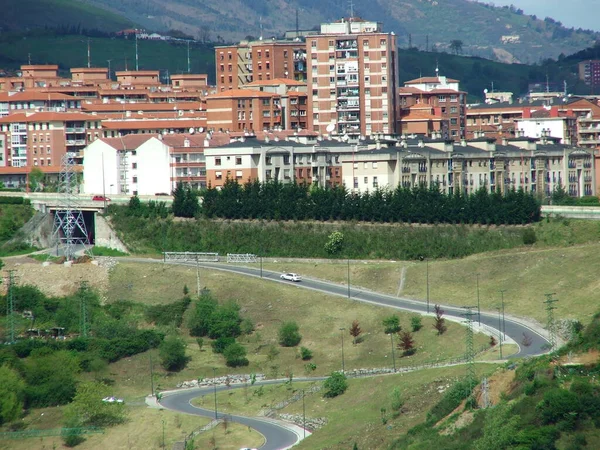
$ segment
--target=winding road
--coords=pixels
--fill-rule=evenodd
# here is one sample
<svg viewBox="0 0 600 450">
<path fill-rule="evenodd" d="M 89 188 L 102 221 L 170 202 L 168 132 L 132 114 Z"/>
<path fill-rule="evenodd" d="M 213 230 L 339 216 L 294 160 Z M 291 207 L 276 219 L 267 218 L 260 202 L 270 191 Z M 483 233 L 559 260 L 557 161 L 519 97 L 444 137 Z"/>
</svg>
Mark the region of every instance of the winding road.
<svg viewBox="0 0 600 450">
<path fill-rule="evenodd" d="M 423 314 L 427 314 L 427 303 L 406 298 L 392 296 L 362 289 L 357 289 L 312 278 L 304 278 L 302 282 L 292 284 L 299 289 L 308 289 L 376 305 Z M 267 441 L 260 450 L 281 450 L 293 445 L 301 438 L 295 432 L 267 419 L 263 419 L 226 415 L 229 419 L 253 428 L 262 434 Z M 525 357 L 539 355 L 547 352 L 550 344 L 546 338 L 526 324 L 516 319 L 507 317 L 504 321 L 504 331 L 507 337 L 518 345 L 525 335 L 529 337 L 530 345 L 526 346 L 519 345 L 519 351 L 511 357 Z M 190 404 L 191 399 L 213 392 L 214 387 L 182 390 L 166 393 L 159 403 L 165 408 L 185 413 L 209 417 L 214 417 L 215 411 L 196 407 Z M 234 266 L 223 263 L 203 263 L 199 264 L 202 268 L 229 272 L 261 278 L 267 281 L 290 284 L 293 282 L 280 280 L 280 273 L 242 266 Z M 498 330 L 500 326 L 497 314 L 481 312 L 481 324 L 489 331 L 499 334 Z M 441 305 L 447 318 L 451 320 L 464 320 L 464 309 L 451 306 Z M 126 257 L 118 259 L 131 262 L 156 263 L 160 261 Z M 195 267 L 196 262 L 167 262 L 166 263 L 168 264 L 185 265 Z M 281 382 L 276 380 L 262 382 L 266 384 Z M 218 386 L 217 390 L 229 389 L 224 386 Z M 479 320 L 476 313 L 473 321 Z M 429 310 L 433 311 L 432 303 Z"/>
</svg>

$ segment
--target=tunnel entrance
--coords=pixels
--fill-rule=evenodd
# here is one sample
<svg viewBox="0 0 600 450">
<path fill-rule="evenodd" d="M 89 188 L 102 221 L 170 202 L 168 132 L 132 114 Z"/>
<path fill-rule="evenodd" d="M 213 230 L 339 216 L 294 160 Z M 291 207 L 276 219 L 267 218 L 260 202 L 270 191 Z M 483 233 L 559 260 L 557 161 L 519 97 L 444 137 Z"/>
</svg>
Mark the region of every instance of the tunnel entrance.
<svg viewBox="0 0 600 450">
<path fill-rule="evenodd" d="M 81 211 L 89 244 L 94 245 L 95 243 L 95 217 L 96 211 L 89 211 L 83 210 Z M 72 236 L 75 241 L 82 243 L 85 238 L 81 229 L 78 225 L 73 228 L 73 234 Z M 62 221 L 63 225 L 63 229 L 60 230 L 61 237 L 65 236 L 64 224 L 65 224 L 65 211 L 56 211 L 56 210 L 52 212 L 54 221 L 56 219 L 56 215 L 59 215 Z"/>
</svg>

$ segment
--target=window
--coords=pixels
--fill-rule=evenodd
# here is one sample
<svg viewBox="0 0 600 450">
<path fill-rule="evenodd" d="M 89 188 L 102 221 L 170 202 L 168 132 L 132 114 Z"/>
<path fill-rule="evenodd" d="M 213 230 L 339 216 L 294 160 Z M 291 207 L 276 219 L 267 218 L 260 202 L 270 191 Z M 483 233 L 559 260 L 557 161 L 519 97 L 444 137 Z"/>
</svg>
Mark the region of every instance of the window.
<svg viewBox="0 0 600 450">
<path fill-rule="evenodd" d="M 266 159 L 266 165 L 271 165 L 272 163 L 272 158 L 269 156 L 267 156 Z"/>
<path fill-rule="evenodd" d="M 221 180 L 222 178 L 222 172 L 218 171 L 216 172 L 215 173 L 215 177 L 217 180 Z"/>
<path fill-rule="evenodd" d="M 270 54 L 269 50 L 265 50 L 265 57 L 268 58 L 269 58 Z"/>
<path fill-rule="evenodd" d="M 381 39 L 380 42 L 380 46 L 386 46 L 386 41 L 385 39 Z"/>
<path fill-rule="evenodd" d="M 237 170 L 236 173 L 236 178 L 241 179 L 243 175 L 243 172 L 241 170 Z"/>
<path fill-rule="evenodd" d="M 222 158 L 219 157 L 215 158 L 215 164 L 216 166 L 220 166 L 221 164 L 221 159 Z"/>
<path fill-rule="evenodd" d="M 370 76 L 365 76 L 364 79 L 365 83 L 369 83 L 370 81 Z"/>
<path fill-rule="evenodd" d="M 51 152 L 51 147 L 49 146 L 46 147 L 47 154 L 50 154 Z"/>
<path fill-rule="evenodd" d="M 377 169 L 377 164 L 378 164 L 377 162 L 373 162 L 372 164 L 372 168 L 375 169 Z"/>
<path fill-rule="evenodd" d="M 457 119 L 455 118 L 451 118 L 450 120 L 450 124 L 453 125 L 457 125 Z"/>
<path fill-rule="evenodd" d="M 377 176 L 374 176 L 373 179 L 373 187 L 376 188 L 378 187 L 378 181 Z"/>
<path fill-rule="evenodd" d="M 367 169 L 368 168 L 368 164 L 369 163 L 365 162 L 363 164 L 363 169 Z"/>
<path fill-rule="evenodd" d="M 235 164 L 237 165 L 241 165 L 242 163 L 242 158 L 240 157 L 236 157 Z"/>
<path fill-rule="evenodd" d="M 316 40 L 312 40 L 311 42 L 311 46 L 312 48 L 316 48 L 317 47 L 317 43 Z"/>
<path fill-rule="evenodd" d="M 137 163 L 132 163 L 132 169 L 137 169 Z"/>
<path fill-rule="evenodd" d="M 364 177 L 364 184 L 368 184 L 368 177 Z"/>
<path fill-rule="evenodd" d="M 137 176 L 133 176 L 135 177 L 132 177 L 132 181 L 133 183 L 137 183 L 138 181 L 138 180 Z"/>
<path fill-rule="evenodd" d="M 353 186 L 355 189 L 359 187 L 358 184 L 358 177 L 354 177 L 353 182 Z"/>
<path fill-rule="evenodd" d="M 457 107 L 454 106 L 450 108 L 450 112 L 453 113 L 457 113 Z"/>
</svg>

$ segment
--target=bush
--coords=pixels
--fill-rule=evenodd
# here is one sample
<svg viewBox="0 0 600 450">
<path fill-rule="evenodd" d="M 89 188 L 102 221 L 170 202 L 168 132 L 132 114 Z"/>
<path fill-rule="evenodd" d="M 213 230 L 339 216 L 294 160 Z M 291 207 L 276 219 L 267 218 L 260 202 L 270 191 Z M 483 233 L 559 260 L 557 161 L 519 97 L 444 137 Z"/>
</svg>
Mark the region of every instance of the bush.
<svg viewBox="0 0 600 450">
<path fill-rule="evenodd" d="M 418 331 L 423 327 L 422 322 L 421 316 L 412 316 L 411 319 L 411 326 L 412 332 L 416 332 Z"/>
<path fill-rule="evenodd" d="M 224 350 L 223 354 L 226 360 L 226 365 L 230 367 L 235 367 L 246 366 L 250 363 L 246 357 L 246 349 L 240 344 L 235 342 L 230 345 Z"/>
<path fill-rule="evenodd" d="M 240 326 L 241 333 L 245 335 L 249 335 L 254 331 L 255 327 L 255 326 L 253 322 L 250 318 L 244 318 L 241 323 Z"/>
<path fill-rule="evenodd" d="M 76 391 L 76 376 L 80 370 L 76 356 L 70 352 L 65 350 L 53 351 L 48 347 L 43 347 L 32 352 L 24 367 L 26 384 L 25 391 L 25 407 L 42 407 L 55 406 L 68 403 L 73 399 Z"/>
<path fill-rule="evenodd" d="M 334 231 L 328 236 L 328 240 L 325 246 L 325 250 L 329 255 L 334 255 L 340 252 L 342 248 L 343 244 L 344 237 L 342 233 L 338 231 Z"/>
<path fill-rule="evenodd" d="M 312 351 L 309 349 L 305 347 L 301 347 L 300 350 L 300 355 L 302 360 L 306 361 L 312 359 L 313 355 Z"/>
<path fill-rule="evenodd" d="M 578 413 L 581 407 L 579 399 L 575 393 L 559 388 L 555 388 L 545 392 L 543 400 L 538 404 L 537 408 L 540 413 L 543 423 L 548 424 L 554 424 L 564 419 L 569 415 Z"/>
<path fill-rule="evenodd" d="M 235 338 L 231 337 L 220 337 L 211 343 L 211 345 L 214 353 L 224 353 L 225 349 L 229 346 L 235 343 Z"/>
<path fill-rule="evenodd" d="M 179 371 L 183 369 L 187 363 L 189 359 L 185 354 L 185 343 L 179 338 L 175 336 L 168 337 L 161 343 L 159 351 L 159 356 L 161 360 L 161 366 L 168 371 Z"/>
<path fill-rule="evenodd" d="M 537 239 L 537 237 L 534 229 L 532 228 L 526 228 L 523 232 L 522 236 L 523 238 L 523 244 L 526 245 L 532 245 L 536 243 Z"/>
<path fill-rule="evenodd" d="M 343 394 L 347 390 L 348 386 L 347 379 L 344 373 L 338 372 L 334 372 L 325 380 L 324 385 L 325 390 L 324 397 L 328 398 L 332 398 Z"/>
<path fill-rule="evenodd" d="M 165 326 L 169 325 L 173 325 L 176 327 L 180 327 L 182 323 L 184 314 L 192 300 L 186 296 L 180 300 L 169 304 L 162 304 L 149 306 L 145 312 L 145 316 L 148 321 L 156 324 Z"/>
<path fill-rule="evenodd" d="M 400 320 L 399 322 L 399 317 L 395 315 L 393 315 L 386 318 L 382 321 L 384 328 L 384 332 L 387 334 L 393 333 L 397 333 L 401 331 Z"/>
<path fill-rule="evenodd" d="M 280 345 L 286 347 L 291 347 L 295 346 L 299 344 L 302 338 L 299 332 L 299 327 L 296 322 L 291 321 L 283 324 L 281 326 L 278 333 Z"/>
<path fill-rule="evenodd" d="M 431 424 L 436 423 L 441 419 L 449 414 L 460 405 L 462 401 L 470 396 L 472 391 L 475 386 L 475 383 L 467 379 L 462 381 L 457 382 L 448 389 L 442 398 L 427 414 L 427 423 Z"/>
<path fill-rule="evenodd" d="M 392 392 L 391 395 L 391 407 L 393 411 L 400 411 L 402 407 L 404 404 L 404 402 L 401 395 L 399 387 L 395 387 Z"/>
</svg>

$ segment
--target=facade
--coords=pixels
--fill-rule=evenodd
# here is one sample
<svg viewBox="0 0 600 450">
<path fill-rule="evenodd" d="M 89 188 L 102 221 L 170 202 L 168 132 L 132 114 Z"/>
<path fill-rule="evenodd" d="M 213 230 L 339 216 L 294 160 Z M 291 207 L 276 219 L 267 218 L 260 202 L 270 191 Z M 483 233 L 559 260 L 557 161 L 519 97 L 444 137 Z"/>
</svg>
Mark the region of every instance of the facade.
<svg viewBox="0 0 600 450">
<path fill-rule="evenodd" d="M 206 99 L 207 116 L 205 125 L 211 130 L 228 131 L 241 131 L 268 130 L 282 126 L 281 96 L 276 93 L 250 89 L 234 89 L 220 92 Z"/>
<path fill-rule="evenodd" d="M 222 91 L 242 88 L 254 81 L 266 81 L 278 78 L 284 78 L 302 82 L 306 82 L 306 47 L 304 41 L 294 40 L 277 41 L 273 40 L 259 40 L 257 41 L 243 41 L 236 45 L 215 47 L 215 56 L 217 91 Z"/>
<path fill-rule="evenodd" d="M 81 107 L 81 100 L 77 98 L 63 94 L 55 93 L 32 92 L 26 91 L 24 92 L 12 92 L 0 93 L 0 118 L 5 117 L 13 113 L 48 111 L 59 112 L 65 112 L 68 110 L 79 110 Z"/>
<path fill-rule="evenodd" d="M 513 189 L 549 196 L 558 186 L 562 186 L 571 196 L 596 195 L 595 174 L 593 168 L 593 152 L 551 141 L 538 142 L 534 139 L 520 138 L 498 144 L 492 139 L 480 139 L 458 143 L 450 141 L 421 141 L 416 145 L 409 146 L 406 141 L 400 142 L 398 147 L 360 152 L 342 157 L 342 171 L 346 187 L 362 191 L 383 188 L 393 189 L 397 186 L 409 187 L 438 185 L 442 192 L 450 194 L 458 190 L 469 195 L 481 188 L 503 192 Z"/>
<path fill-rule="evenodd" d="M 419 133 L 415 128 L 420 130 L 427 129 L 440 132 L 443 138 L 458 141 L 465 138 L 466 118 L 466 101 L 467 93 L 460 90 L 459 81 L 439 75 L 435 77 L 423 77 L 405 82 L 405 87 L 399 89 L 400 124 L 399 128 L 403 130 L 403 134 Z M 421 121 L 416 120 L 419 115 L 423 116 Z M 439 119 L 439 126 L 436 127 L 436 119 Z M 416 114 L 417 110 L 420 114 Z"/>
<path fill-rule="evenodd" d="M 321 134 L 371 135 L 375 133 L 394 134 L 396 129 L 398 71 L 396 35 L 382 32 L 380 24 L 359 19 L 342 20 L 338 22 L 321 25 L 321 33 L 307 38 L 306 45 L 308 70 L 307 75 L 310 88 L 309 97 L 309 107 L 313 115 L 313 130 Z"/>
<path fill-rule="evenodd" d="M 587 61 L 583 61 L 578 64 L 579 79 L 583 81 L 588 85 L 593 86 L 600 86 L 600 60 L 589 60 Z"/>
</svg>

